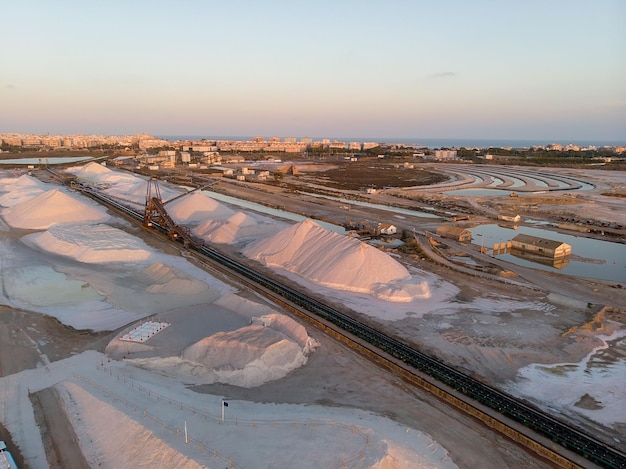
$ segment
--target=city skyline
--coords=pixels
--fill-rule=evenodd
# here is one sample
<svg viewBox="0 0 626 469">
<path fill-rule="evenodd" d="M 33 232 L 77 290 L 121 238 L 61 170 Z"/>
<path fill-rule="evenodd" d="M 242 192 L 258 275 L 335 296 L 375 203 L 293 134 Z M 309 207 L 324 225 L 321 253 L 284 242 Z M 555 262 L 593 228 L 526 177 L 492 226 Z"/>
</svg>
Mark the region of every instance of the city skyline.
<svg viewBox="0 0 626 469">
<path fill-rule="evenodd" d="M 610 0 L 593 3 L 579 1 L 529 2 L 510 4 L 452 1 L 440 6 L 424 2 L 319 2 L 311 4 L 236 2 L 110 2 L 95 5 L 78 2 L 6 2 L 2 9 L 7 20 L 0 32 L 0 132 L 130 134 L 146 132 L 156 135 L 327 135 L 366 138 L 452 138 L 623 141 L 626 122 L 626 36 L 621 25 L 626 17 L 626 4 Z"/>
</svg>

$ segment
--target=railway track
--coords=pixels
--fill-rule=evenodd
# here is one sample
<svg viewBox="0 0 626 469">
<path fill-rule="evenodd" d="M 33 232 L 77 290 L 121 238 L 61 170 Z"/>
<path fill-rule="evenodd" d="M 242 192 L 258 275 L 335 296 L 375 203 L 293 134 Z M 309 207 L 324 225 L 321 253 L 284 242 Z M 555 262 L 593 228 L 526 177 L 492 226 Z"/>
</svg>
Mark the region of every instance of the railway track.
<svg viewBox="0 0 626 469">
<path fill-rule="evenodd" d="M 304 309 L 321 320 L 336 327 L 346 334 L 370 345 L 395 359 L 443 384 L 439 389 L 448 394 L 449 389 L 493 411 L 482 420 L 493 420 L 493 415 L 500 415 L 505 418 L 499 421 L 501 425 L 508 425 L 505 420 L 511 420 L 532 431 L 523 431 L 517 441 L 530 447 L 529 442 L 545 447 L 541 440 L 533 436 L 533 432 L 559 445 L 568 451 L 575 453 L 588 461 L 601 467 L 620 469 L 626 468 L 626 455 L 612 447 L 566 424 L 544 412 L 475 379 L 406 344 L 395 338 L 388 336 L 313 298 L 257 271 L 215 249 L 185 235 L 185 231 L 175 228 L 172 236 L 172 228 L 152 222 L 152 228 L 232 271 L 284 299 Z M 77 187 L 86 195 L 140 222 L 144 221 L 144 214 L 126 206 L 95 189 L 87 187 Z M 541 455 L 562 465 L 578 468 L 579 462 L 569 461 L 566 457 L 547 448 Z M 512 429 L 505 433 L 510 436 L 519 430 Z M 481 411 L 471 413 L 477 417 Z"/>
</svg>

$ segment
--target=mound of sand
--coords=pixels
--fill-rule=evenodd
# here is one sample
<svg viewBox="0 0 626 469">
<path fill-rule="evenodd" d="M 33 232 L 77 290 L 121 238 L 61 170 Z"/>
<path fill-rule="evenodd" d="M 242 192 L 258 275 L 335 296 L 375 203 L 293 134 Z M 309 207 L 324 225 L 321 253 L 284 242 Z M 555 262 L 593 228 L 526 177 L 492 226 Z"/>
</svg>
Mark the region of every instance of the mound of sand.
<svg viewBox="0 0 626 469">
<path fill-rule="evenodd" d="M 302 350 L 297 344 L 282 333 L 272 328 L 257 324 L 253 324 L 234 331 L 218 333 L 205 338 L 186 348 L 182 354 L 182 359 L 200 364 L 219 375 L 219 382 L 245 387 L 254 387 L 269 381 L 283 377 L 293 370 L 303 365 L 307 360 Z"/>
<path fill-rule="evenodd" d="M 298 344 L 303 350 L 309 350 L 311 347 L 311 339 L 308 335 L 306 328 L 289 317 L 282 314 L 274 313 L 252 318 L 252 324 L 262 325 L 264 327 L 269 327 L 281 333 Z"/>
<path fill-rule="evenodd" d="M 183 223 L 190 224 L 203 222 L 209 219 L 216 220 L 225 220 L 234 215 L 234 211 L 205 194 L 201 192 L 194 192 L 189 195 L 176 200 L 167 206 L 168 213 L 173 219 L 179 223 Z"/>
<path fill-rule="evenodd" d="M 26 175 L 23 175 L 18 178 L 4 179 L 0 181 L 0 191 L 10 191 L 0 197 L 0 205 L 7 207 L 11 207 L 15 205 L 29 200 L 41 194 L 46 191 L 45 184 L 30 176 Z"/>
<path fill-rule="evenodd" d="M 374 294 L 384 286 L 386 299 L 393 300 L 394 295 L 402 290 L 402 296 L 406 293 L 403 289 L 388 287 L 394 283 L 411 280 L 411 276 L 407 269 L 391 257 L 375 248 L 359 241 L 325 229 L 308 219 L 283 230 L 271 238 L 259 240 L 243 250 L 245 256 L 259 261 L 268 266 L 279 267 L 322 285 L 341 290 Z"/>
<path fill-rule="evenodd" d="M 81 262 L 90 263 L 125 262 L 132 262 L 143 261 L 151 257 L 151 252 L 145 243 L 121 230 L 102 224 L 96 225 L 74 225 L 70 227 L 63 225 L 56 225 L 44 232 L 35 233 L 28 235 L 23 238 L 25 242 L 33 244 L 45 251 L 73 258 Z"/>
<path fill-rule="evenodd" d="M 146 200 L 148 187 L 148 181 L 141 177 L 135 175 L 112 170 L 100 164 L 93 162 L 84 165 L 69 168 L 65 171 L 82 179 L 88 184 L 93 183 L 104 183 L 109 187 L 102 189 L 109 195 L 115 197 L 143 206 Z M 158 188 L 163 201 L 170 200 L 181 193 L 159 183 Z M 155 197 L 158 194 L 150 194 Z"/>
<path fill-rule="evenodd" d="M 192 231 L 195 235 L 212 243 L 231 244 L 246 239 L 256 238 L 269 236 L 277 231 L 275 224 L 263 223 L 259 223 L 251 216 L 239 211 L 234 214 L 225 220 L 217 220 L 211 219 L 207 220 L 196 227 Z"/>
<path fill-rule="evenodd" d="M 95 162 L 91 162 L 83 166 L 68 168 L 66 171 L 80 178 L 84 178 L 88 181 L 93 181 L 101 183 L 107 182 L 113 184 L 118 184 L 121 182 L 135 182 L 138 178 L 131 174 L 122 173 L 117 171 L 113 171 L 105 166 Z"/>
<path fill-rule="evenodd" d="M 85 165 L 77 168 L 78 169 L 71 168 L 68 170 L 73 172 L 74 174 L 82 176 L 90 176 L 97 177 L 109 174 L 113 172 L 105 166 L 101 164 L 94 162 L 90 162 Z"/>
<path fill-rule="evenodd" d="M 13 228 L 30 229 L 46 229 L 53 225 L 63 223 L 101 223 L 109 220 L 110 216 L 102 209 L 86 202 L 70 194 L 54 189 L 45 192 L 37 196 L 3 210 L 2 215 L 7 223 Z"/>
</svg>

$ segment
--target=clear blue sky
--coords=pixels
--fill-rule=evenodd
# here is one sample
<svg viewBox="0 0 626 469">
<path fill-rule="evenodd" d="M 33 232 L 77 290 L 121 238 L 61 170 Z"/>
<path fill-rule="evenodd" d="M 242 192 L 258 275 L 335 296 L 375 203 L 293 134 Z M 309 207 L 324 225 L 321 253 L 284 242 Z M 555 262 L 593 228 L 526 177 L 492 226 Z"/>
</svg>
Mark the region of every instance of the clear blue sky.
<svg viewBox="0 0 626 469">
<path fill-rule="evenodd" d="M 0 0 L 0 132 L 121 134 L 147 132 L 158 135 L 227 135 L 476 138 L 626 140 L 626 0 L 556 0 L 328 1 L 300 2 L 296 1 L 122 0 L 92 1 Z"/>
</svg>

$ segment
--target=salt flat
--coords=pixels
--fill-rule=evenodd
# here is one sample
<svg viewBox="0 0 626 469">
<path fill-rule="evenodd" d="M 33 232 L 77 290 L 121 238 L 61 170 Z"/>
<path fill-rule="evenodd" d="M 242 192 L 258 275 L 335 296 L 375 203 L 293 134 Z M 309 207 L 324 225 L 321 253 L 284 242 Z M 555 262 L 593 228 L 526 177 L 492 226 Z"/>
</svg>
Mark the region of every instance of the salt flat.
<svg viewBox="0 0 626 469">
<path fill-rule="evenodd" d="M 6 294 L 4 304 L 53 316 L 73 327 L 96 330 L 119 330 L 119 335 L 108 343 L 107 355 L 85 360 L 118 369 L 128 377 L 141 375 L 146 387 L 161 395 L 162 380 L 173 380 L 196 386 L 234 386 L 240 389 L 259 389 L 257 396 L 265 401 L 274 382 L 288 389 L 288 380 L 320 353 L 318 343 L 308 332 L 269 303 L 240 296 L 244 293 L 204 272 L 180 256 L 164 253 L 111 224 L 110 215 L 89 209 L 69 212 L 63 203 L 45 205 L 48 210 L 4 211 L 34 199 L 32 191 L 23 191 L 24 202 L 19 202 L 19 188 L 28 180 L 0 178 L 0 197 L 14 193 L 2 214 L 11 234 L 28 227 L 21 237 L 23 247 L 41 253 L 37 261 L 21 265 L 18 258 L 11 260 L 11 244 L 3 243 L 3 262 L 20 268 L 2 271 Z M 540 344 L 553 343 L 560 334 L 556 319 L 566 308 L 538 295 L 525 301 L 496 292 L 468 295 L 473 286 L 452 284 L 432 272 L 401 264 L 397 259 L 359 241 L 328 233 L 311 220 L 292 225 L 256 214 L 247 214 L 195 193 L 177 199 L 173 215 L 200 235 L 235 247 L 309 289 L 365 314 L 406 337 L 419 336 L 421 341 L 443 352 L 452 361 L 480 364 L 476 369 L 502 374 L 507 366 L 512 377 L 509 390 L 554 406 L 545 396 L 529 393 L 535 383 L 550 379 L 550 374 L 537 375 L 522 369 L 541 354 L 550 362 L 559 360 L 540 353 Z M 436 456 L 427 462 L 419 444 L 394 436 L 369 459 L 362 457 L 363 467 L 387 467 L 395 457 L 397 467 L 417 467 L 407 461 L 424 461 L 422 467 L 451 467 L 450 450 L 458 462 L 465 459 L 445 441 L 425 440 Z M 609 376 L 602 375 L 602 391 L 593 395 L 600 408 L 581 411 L 574 404 L 589 392 L 590 381 L 572 387 L 567 411 L 611 428 L 622 426 L 624 418 L 610 409 L 625 396 L 615 384 L 622 377 L 619 370 Z M 115 172 L 94 163 L 78 169 L 94 180 L 107 180 L 110 191 L 140 206 L 145 195 L 145 180 L 125 174 L 116 181 Z M 83 415 L 110 405 L 102 395 L 90 397 L 82 391 L 94 385 L 66 376 L 56 382 Z M 588 354 L 622 336 L 617 335 L 564 339 L 561 354 L 570 353 L 575 366 L 589 362 Z M 118 340 L 126 327 L 131 327 L 147 316 L 169 321 L 173 325 L 142 344 Z M 105 442 L 93 426 L 84 428 L 75 422 L 78 433 L 94 443 L 81 448 L 84 453 L 106 458 L 93 460 L 118 467 L 110 448 L 120 442 Z M 29 446 L 18 416 L 4 422 L 35 467 L 42 457 L 37 445 Z M 154 443 L 159 450 L 183 464 L 197 464 L 202 458 L 176 448 L 168 438 Z M 110 419 L 110 432 L 129 416 L 125 428 L 140 435 L 148 426 L 118 405 L 119 418 Z M 282 448 L 291 436 L 295 448 L 306 437 L 301 433 L 275 439 L 258 436 L 264 448 Z M 54 200 L 66 201 L 69 207 L 82 202 L 80 196 L 45 185 L 37 198 L 53 190 Z M 288 420 L 298 413 L 297 407 L 273 406 L 277 420 Z M 381 432 L 379 416 L 371 420 L 358 415 L 368 432 Z M 244 461 L 252 455 L 224 443 L 221 450 Z M 28 401 L 7 393 L 7 399 L 18 399 L 20 413 L 30 413 Z M 296 454 L 303 461 L 315 460 L 312 448 Z M 340 465 L 346 454 L 339 451 L 329 456 Z M 119 454 L 145 454 L 131 445 Z M 604 389 L 618 396 L 613 400 L 602 399 Z M 571 315 L 572 325 L 585 314 L 581 312 Z M 42 388 L 36 376 L 30 390 Z M 23 376 L 11 376 L 7 382 L 23 381 Z M 414 427 L 409 433 L 429 438 Z M 578 340 L 578 349 L 570 348 L 569 341 Z M 166 192 L 175 198 L 177 191 L 170 188 Z M 40 205 L 51 199 L 48 195 L 40 199 Z M 171 397 L 180 400 L 178 390 Z M 123 390 L 111 387 L 114 394 Z M 535 326 L 538 317 L 543 325 Z"/>
</svg>

